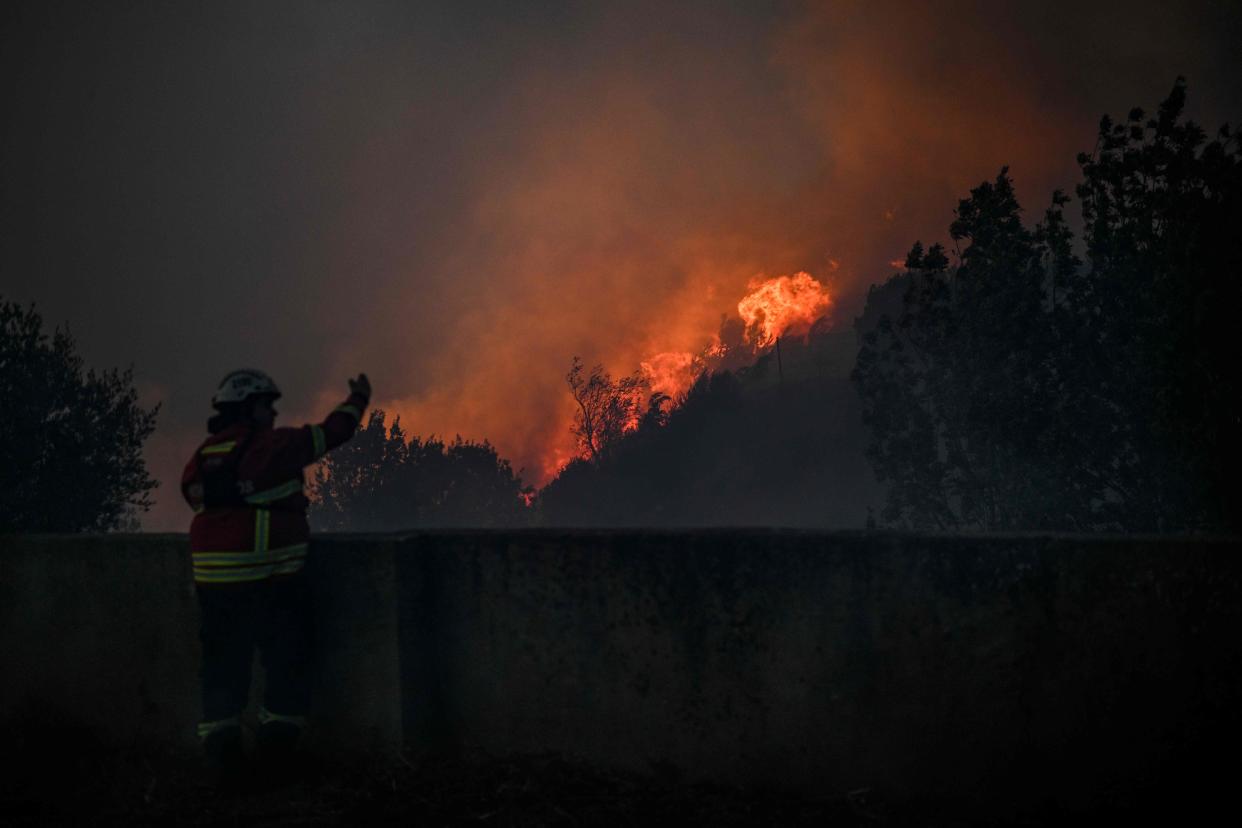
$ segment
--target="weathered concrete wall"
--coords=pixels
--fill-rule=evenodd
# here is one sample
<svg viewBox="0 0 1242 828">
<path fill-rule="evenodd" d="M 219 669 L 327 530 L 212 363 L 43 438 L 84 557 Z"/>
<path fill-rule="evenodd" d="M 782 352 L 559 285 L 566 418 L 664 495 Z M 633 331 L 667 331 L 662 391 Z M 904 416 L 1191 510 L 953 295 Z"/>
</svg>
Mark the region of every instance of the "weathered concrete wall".
<svg viewBox="0 0 1242 828">
<path fill-rule="evenodd" d="M 132 537 L 116 536 L 72 537 L 0 537 L 0 720 L 19 715 L 56 715 L 88 725 L 120 743 L 182 740 L 192 737 L 198 707 L 196 609 L 185 540 L 174 536 Z"/>
<path fill-rule="evenodd" d="M 90 537 L 78 536 L 0 537 L 0 722 L 10 724 L 22 717 L 53 718 L 85 726 L 118 745 L 196 744 L 195 726 L 200 717 L 198 614 L 185 535 L 110 535 Z M 316 740 L 357 750 L 390 749 L 400 744 L 401 730 L 394 539 L 334 540 L 308 563 L 316 601 L 318 656 L 316 676 Z M 256 661 L 256 698 L 262 678 Z"/>
<path fill-rule="evenodd" d="M 537 532 L 323 538 L 311 553 L 322 650 L 317 682 L 318 739 L 324 746 L 371 749 L 404 743 L 417 751 L 559 752 L 608 766 L 827 792 L 859 788 L 971 796 L 1039 781 L 1068 803 L 1119 794 L 1174 771 L 1196 771 L 1204 752 L 1238 739 L 1242 680 L 1242 569 L 1238 541 L 1016 537 L 935 537 L 787 532 Z M 198 714 L 196 617 L 184 539 L 177 536 L 0 538 L 0 717 L 32 702 L 70 711 L 121 741 L 188 740 Z"/>
</svg>

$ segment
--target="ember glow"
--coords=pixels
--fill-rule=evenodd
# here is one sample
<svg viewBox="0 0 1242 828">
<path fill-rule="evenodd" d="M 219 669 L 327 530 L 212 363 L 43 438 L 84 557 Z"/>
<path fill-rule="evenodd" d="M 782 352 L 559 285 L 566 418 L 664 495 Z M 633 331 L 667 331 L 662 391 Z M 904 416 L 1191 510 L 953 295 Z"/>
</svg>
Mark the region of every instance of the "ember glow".
<svg viewBox="0 0 1242 828">
<path fill-rule="evenodd" d="M 641 371 L 654 393 L 663 393 L 676 400 L 688 390 L 698 372 L 703 369 L 703 360 L 687 352 L 663 352 L 639 363 Z"/>
<path fill-rule="evenodd" d="M 750 285 L 751 292 L 738 303 L 738 312 L 746 326 L 747 341 L 753 342 L 757 348 L 770 347 L 780 336 L 806 334 L 813 323 L 825 314 L 831 305 L 831 299 L 823 285 L 803 271 L 791 276 L 781 276 L 764 281 L 754 280 Z"/>
<path fill-rule="evenodd" d="M 578 457 L 576 453 L 567 447 L 558 445 L 552 447 L 542 459 L 539 471 L 544 479 L 549 480 L 555 477 L 572 461 Z"/>
</svg>

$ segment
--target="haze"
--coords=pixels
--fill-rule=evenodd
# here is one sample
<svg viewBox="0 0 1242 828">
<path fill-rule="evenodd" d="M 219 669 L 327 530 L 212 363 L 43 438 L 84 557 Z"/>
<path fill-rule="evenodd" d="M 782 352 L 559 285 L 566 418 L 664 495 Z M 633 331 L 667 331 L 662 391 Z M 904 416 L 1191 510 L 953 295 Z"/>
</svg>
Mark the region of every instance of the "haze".
<svg viewBox="0 0 1242 828">
<path fill-rule="evenodd" d="M 0 295 L 39 307 L 49 325 L 69 324 L 90 366 L 133 366 L 145 401 L 164 404 L 147 460 L 162 484 L 144 529 L 183 531 L 190 518 L 175 485 L 183 460 L 201 437 L 213 386 L 232 367 L 260 366 L 284 387 L 283 423 L 315 419 L 346 394 L 345 377 L 366 370 L 377 388 L 376 406 L 399 414 L 409 433 L 487 438 L 538 486 L 573 445 L 564 376 L 574 355 L 624 374 L 661 351 L 700 351 L 755 277 L 807 272 L 829 286 L 836 326 L 849 327 L 871 283 L 886 278 L 914 240 L 943 241 L 958 198 L 1008 163 L 1028 210 L 1042 209 L 1053 189 L 1073 184 L 1076 152 L 1091 149 L 1100 114 L 1156 105 L 1180 73 L 1189 79 L 1191 117 L 1209 125 L 1240 121 L 1242 82 L 1231 50 L 1242 38 L 1237 4 L 1031 3 L 1023 10 L 987 3 L 629 3 L 623 4 L 459 3 L 443 9 L 400 2 L 225 4 L 29 4 L 4 11 L 4 136 Z"/>
</svg>

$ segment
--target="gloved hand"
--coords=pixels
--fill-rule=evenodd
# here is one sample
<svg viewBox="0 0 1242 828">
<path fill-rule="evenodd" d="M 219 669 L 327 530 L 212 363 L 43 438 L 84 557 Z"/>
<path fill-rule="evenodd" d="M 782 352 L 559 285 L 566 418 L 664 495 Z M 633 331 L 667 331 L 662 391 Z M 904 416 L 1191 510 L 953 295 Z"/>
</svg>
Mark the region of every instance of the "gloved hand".
<svg viewBox="0 0 1242 828">
<path fill-rule="evenodd" d="M 351 379 L 348 381 L 351 393 L 359 394 L 365 397 L 369 401 L 372 391 L 370 383 L 365 373 L 360 373 L 356 379 Z"/>
</svg>

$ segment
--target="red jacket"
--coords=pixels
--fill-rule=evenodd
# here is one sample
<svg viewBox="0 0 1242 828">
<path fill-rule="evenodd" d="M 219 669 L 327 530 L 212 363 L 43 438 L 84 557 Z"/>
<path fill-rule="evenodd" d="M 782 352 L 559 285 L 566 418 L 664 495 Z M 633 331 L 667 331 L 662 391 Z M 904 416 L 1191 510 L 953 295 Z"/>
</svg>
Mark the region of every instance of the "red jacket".
<svg viewBox="0 0 1242 828">
<path fill-rule="evenodd" d="M 247 425 L 234 425 L 208 437 L 189 460 L 182 477 L 182 494 L 196 513 L 189 530 L 195 581 L 200 584 L 249 582 L 298 572 L 304 564 L 309 530 L 306 514 L 308 501 L 303 492 L 303 469 L 354 435 L 368 400 L 354 393 L 320 424 L 259 430 Z M 207 497 L 205 488 L 222 479 L 237 490 Z M 213 470 L 228 469 L 209 478 Z"/>
</svg>

